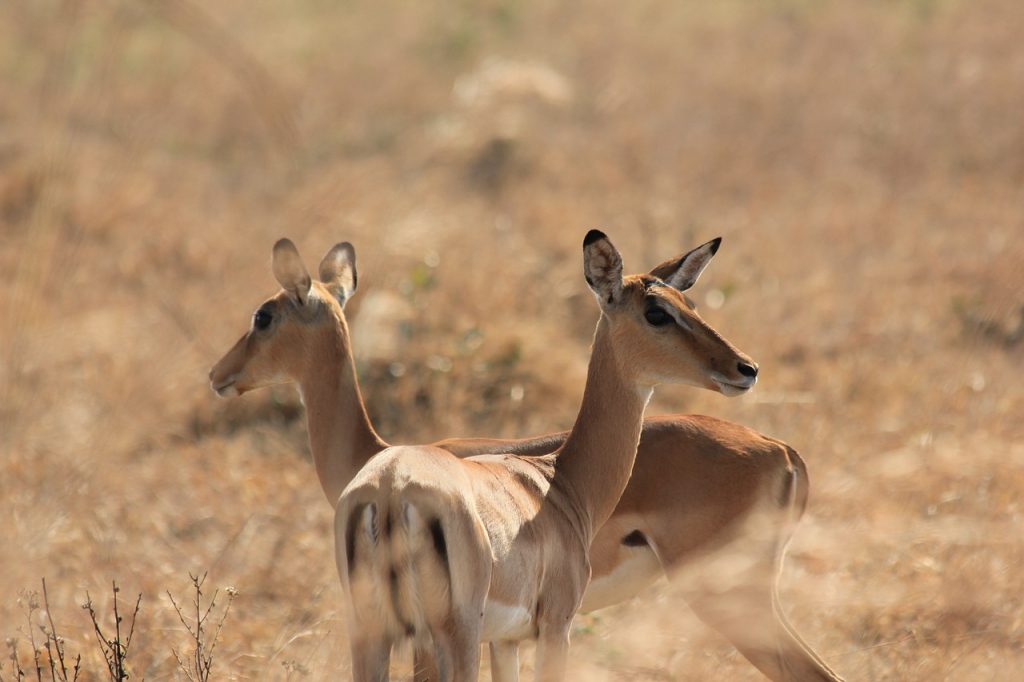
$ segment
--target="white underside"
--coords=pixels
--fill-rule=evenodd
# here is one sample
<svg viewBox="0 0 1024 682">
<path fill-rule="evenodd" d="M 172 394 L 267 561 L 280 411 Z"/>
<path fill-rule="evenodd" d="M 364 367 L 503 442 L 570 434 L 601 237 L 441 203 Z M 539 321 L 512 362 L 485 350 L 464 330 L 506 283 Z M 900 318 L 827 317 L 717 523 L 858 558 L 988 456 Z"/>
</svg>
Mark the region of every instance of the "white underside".
<svg viewBox="0 0 1024 682">
<path fill-rule="evenodd" d="M 659 558 L 649 546 L 629 548 L 627 558 L 618 564 L 612 572 L 591 581 L 585 593 L 581 611 L 588 612 L 620 603 L 635 596 L 642 590 L 664 576 Z M 482 641 L 522 640 L 532 638 L 536 630 L 532 612 L 523 606 L 512 606 L 488 600 L 485 607 Z"/>
<path fill-rule="evenodd" d="M 663 574 L 662 567 L 655 552 L 647 546 L 628 549 L 628 558 L 617 565 L 611 573 L 591 580 L 584 595 L 581 611 L 588 612 L 619 603 L 635 596 L 642 590 L 657 581 Z"/>
</svg>

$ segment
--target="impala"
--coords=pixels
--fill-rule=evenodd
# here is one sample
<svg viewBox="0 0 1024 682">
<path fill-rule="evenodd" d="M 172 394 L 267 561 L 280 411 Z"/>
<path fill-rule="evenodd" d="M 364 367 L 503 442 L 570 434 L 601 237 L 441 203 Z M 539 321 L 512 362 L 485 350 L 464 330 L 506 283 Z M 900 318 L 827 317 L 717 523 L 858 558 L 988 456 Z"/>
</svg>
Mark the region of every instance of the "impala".
<svg viewBox="0 0 1024 682">
<path fill-rule="evenodd" d="M 740 426 L 708 417 L 676 415 L 645 420 L 633 474 L 620 501 L 589 547 L 592 579 L 583 599 L 583 610 L 597 609 L 631 597 L 661 576 L 685 569 L 713 566 L 719 557 L 738 558 L 744 570 L 711 577 L 692 575 L 687 600 L 699 617 L 726 637 L 771 680 L 841 680 L 791 628 L 778 601 L 776 586 L 785 546 L 806 504 L 808 486 L 805 465 L 793 448 Z M 273 271 L 283 290 L 262 304 L 252 317 L 252 327 L 210 372 L 211 385 L 220 396 L 237 395 L 259 387 L 291 381 L 298 384 L 306 409 L 311 450 L 321 487 L 332 506 L 358 471 L 375 455 L 388 447 L 372 428 L 360 394 L 343 306 L 356 290 L 355 252 L 348 243 L 337 244 L 324 258 L 319 268 L 320 282 L 311 282 L 292 243 L 282 239 L 274 248 Z M 568 438 L 565 432 L 525 440 L 451 439 L 433 444 L 459 457 L 496 453 L 540 455 L 556 451 Z M 689 283 L 675 278 L 685 257 L 658 265 L 649 277 L 680 288 Z M 491 654 L 498 672 L 515 669 L 514 647 L 491 642 Z M 433 660 L 428 646 L 417 651 L 417 673 L 430 675 Z M 714 254 L 718 240 L 701 248 Z M 731 391 L 726 380 L 720 390 Z"/>
<path fill-rule="evenodd" d="M 509 652 L 492 661 L 493 676 L 503 680 L 518 676 L 518 641 L 537 638 L 537 680 L 563 680 L 571 625 L 591 576 L 588 552 L 594 531 L 608 519 L 629 479 L 643 423 L 643 412 L 656 383 L 668 381 L 712 388 L 734 396 L 747 390 L 756 382 L 757 366 L 694 315 L 677 289 L 649 275 L 623 278 L 621 257 L 604 234 L 593 229 L 584 240 L 584 273 L 601 309 L 579 416 L 564 443 L 553 454 L 540 456 L 484 455 L 461 459 L 436 446 L 392 446 L 369 461 L 342 493 L 336 508 L 335 535 L 337 565 L 348 600 L 354 680 L 363 681 L 387 679 L 392 645 L 409 637 L 421 649 L 432 647 L 440 680 L 477 680 L 481 639 Z M 667 281 L 688 289 L 719 246 L 716 240 L 683 257 Z"/>
</svg>

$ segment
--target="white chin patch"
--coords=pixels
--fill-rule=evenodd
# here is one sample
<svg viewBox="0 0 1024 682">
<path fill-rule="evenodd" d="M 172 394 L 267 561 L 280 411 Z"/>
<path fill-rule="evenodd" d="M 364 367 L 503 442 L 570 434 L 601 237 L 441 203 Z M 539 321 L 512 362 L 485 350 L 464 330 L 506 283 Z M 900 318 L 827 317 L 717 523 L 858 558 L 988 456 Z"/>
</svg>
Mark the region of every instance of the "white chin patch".
<svg viewBox="0 0 1024 682">
<path fill-rule="evenodd" d="M 225 398 L 236 397 L 240 395 L 238 389 L 232 384 L 215 390 L 219 397 Z"/>
<path fill-rule="evenodd" d="M 750 387 L 741 387 L 728 384 L 718 383 L 719 392 L 728 397 L 733 397 L 745 393 Z"/>
<path fill-rule="evenodd" d="M 726 377 L 716 372 L 712 372 L 710 377 L 722 394 L 728 397 L 736 396 L 746 392 L 756 384 L 756 377 L 748 378 L 744 381 L 735 383 L 727 380 Z"/>
</svg>

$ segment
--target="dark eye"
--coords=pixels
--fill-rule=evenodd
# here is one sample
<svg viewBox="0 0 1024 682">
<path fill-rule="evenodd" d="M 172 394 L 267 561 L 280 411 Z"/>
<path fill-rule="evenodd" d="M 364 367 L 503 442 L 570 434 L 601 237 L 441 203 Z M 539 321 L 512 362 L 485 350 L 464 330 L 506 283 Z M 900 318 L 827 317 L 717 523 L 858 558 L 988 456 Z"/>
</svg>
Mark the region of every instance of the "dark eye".
<svg viewBox="0 0 1024 682">
<path fill-rule="evenodd" d="M 663 326 L 671 321 L 671 316 L 661 308 L 656 306 L 654 306 L 646 309 L 644 316 L 647 322 L 653 326 Z"/>
<path fill-rule="evenodd" d="M 258 330 L 264 330 L 269 327 L 273 319 L 270 313 L 262 309 L 255 312 L 253 319 L 253 327 Z"/>
</svg>

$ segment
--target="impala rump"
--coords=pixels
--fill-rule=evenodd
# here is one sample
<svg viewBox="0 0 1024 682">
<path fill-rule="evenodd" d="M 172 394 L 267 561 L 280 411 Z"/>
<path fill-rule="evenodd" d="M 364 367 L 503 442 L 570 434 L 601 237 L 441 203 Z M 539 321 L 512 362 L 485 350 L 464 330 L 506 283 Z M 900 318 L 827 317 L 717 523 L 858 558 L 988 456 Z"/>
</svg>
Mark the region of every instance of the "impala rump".
<svg viewBox="0 0 1024 682">
<path fill-rule="evenodd" d="M 486 542 L 486 533 L 465 523 L 470 515 L 457 513 L 459 502 L 437 493 L 436 486 L 428 493 L 418 480 L 423 459 L 422 447 L 393 447 L 381 453 L 360 472 L 340 498 L 336 515 L 338 538 L 338 569 L 351 596 L 352 637 L 394 643 L 410 638 L 419 646 L 442 647 L 452 623 L 466 617 L 455 609 L 458 592 L 480 584 L 481 576 L 477 576 L 462 557 L 468 548 L 477 553 Z"/>
</svg>

